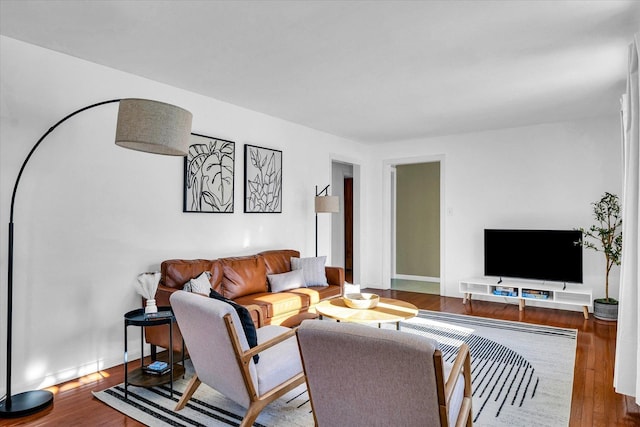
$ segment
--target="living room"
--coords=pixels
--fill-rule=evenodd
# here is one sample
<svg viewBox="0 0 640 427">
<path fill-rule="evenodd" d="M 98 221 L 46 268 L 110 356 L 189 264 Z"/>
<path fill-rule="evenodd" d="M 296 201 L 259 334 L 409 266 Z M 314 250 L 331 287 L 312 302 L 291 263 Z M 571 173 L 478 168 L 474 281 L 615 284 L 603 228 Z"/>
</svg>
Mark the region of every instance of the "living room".
<svg viewBox="0 0 640 427">
<path fill-rule="evenodd" d="M 79 107 L 109 99 L 134 97 L 158 100 L 181 106 L 193 113 L 192 132 L 235 142 L 234 213 L 208 215 L 183 212 L 184 160 L 179 157 L 150 156 L 116 147 L 113 143 L 117 107 L 112 105 L 94 109 L 70 121 L 49 136 L 25 172 L 16 204 L 13 381 L 15 391 L 47 387 L 122 364 L 122 315 L 141 304 L 132 282 L 140 272 L 157 270 L 165 259 L 213 258 L 256 253 L 267 249 L 292 248 L 309 257 L 315 254 L 313 190 L 330 183 L 333 162 L 354 165 L 357 200 L 355 217 L 354 282 L 365 288 L 388 289 L 391 279 L 389 165 L 441 160 L 443 197 L 441 296 L 462 299 L 458 281 L 483 274 L 482 231 L 491 228 L 571 229 L 592 224 L 591 204 L 605 191 L 622 194 L 621 142 L 619 96 L 625 91 L 626 50 L 637 30 L 638 4 L 631 2 L 597 2 L 589 15 L 596 23 L 618 21 L 618 30 L 606 34 L 602 47 L 589 53 L 602 68 L 582 65 L 579 74 L 556 75 L 545 83 L 523 73 L 512 81 L 496 82 L 508 88 L 494 96 L 485 91 L 463 93 L 454 85 L 441 89 L 457 101 L 441 112 L 442 121 L 422 135 L 396 131 L 411 122 L 399 116 L 395 134 L 375 134 L 376 117 L 358 136 L 349 136 L 349 116 L 333 119 L 345 132 L 319 130 L 323 121 L 300 125 L 294 113 L 280 114 L 268 104 L 246 106 L 226 96 L 231 91 L 248 98 L 254 86 L 223 87 L 218 97 L 199 92 L 197 80 L 188 89 L 167 77 L 152 79 L 90 58 L 91 42 L 65 53 L 65 47 L 56 50 L 56 37 L 79 21 L 105 20 L 115 33 L 134 26 L 122 9 L 102 4 L 94 10 L 73 2 L 23 2 L 29 6 L 21 10 L 18 3 L 2 0 L 0 36 L 1 122 L 0 171 L 2 218 L 8 218 L 11 186 L 29 149 L 48 127 Z M 268 215 L 243 212 L 243 148 L 245 143 L 283 151 L 282 213 Z M 314 86 L 303 75 L 334 73 L 348 63 L 292 63 L 289 73 L 263 87 L 263 99 L 289 98 Z M 604 296 L 602 254 L 584 251 L 584 284 L 596 298 Z M 55 16 L 41 32 L 55 45 L 48 48 L 20 39 L 18 27 L 26 27 L 31 13 Z M 318 250 L 332 263 L 331 215 L 318 215 Z M 149 45 L 104 43 L 104 49 L 144 60 Z M 252 57 L 235 64 L 220 63 L 222 77 L 261 67 Z M 382 90 L 383 76 L 373 74 L 351 85 L 368 85 L 368 91 Z M 532 45 L 542 53 L 529 66 L 544 68 L 544 59 L 557 54 L 550 36 L 548 56 L 542 46 Z M 174 62 L 199 67 L 199 56 L 166 57 L 167 70 Z M 1 270 L 6 272 L 7 234 L 3 226 L 0 253 Z M 549 109 L 557 118 L 534 124 L 530 119 Z M 483 114 L 467 119 L 468 105 L 477 105 L 480 96 Z M 497 62 L 505 66 L 510 57 L 496 41 Z M 336 115 L 345 115 L 339 101 L 326 97 L 324 115 L 335 101 Z M 265 57 L 283 54 L 265 42 Z M 472 38 L 466 42 L 471 53 L 460 48 L 460 55 L 474 56 Z M 490 127 L 497 115 L 508 126 Z M 200 56 L 207 56 L 209 45 L 202 41 Z M 212 32 L 221 18 L 210 16 Z M 2 296 L 6 291 L 6 275 L 2 273 Z M 356 12 L 349 8 L 332 13 L 336 15 Z M 0 311 L 6 313 L 7 301 L 2 297 Z M 613 269 L 612 283 L 619 279 L 619 270 Z M 617 286 L 611 286 L 612 297 L 619 297 Z M 531 87 L 527 91 L 515 81 L 524 81 Z M 354 123 L 363 112 L 351 111 Z M 108 38 L 108 26 L 98 36 Z M 550 303 L 538 306 L 566 309 Z M 2 351 L 0 363 L 4 367 L 6 355 Z M 79 31 L 77 40 L 90 35 Z M 79 16 L 68 12 L 79 7 Z M 292 86 L 290 80 L 307 86 Z"/>
</svg>

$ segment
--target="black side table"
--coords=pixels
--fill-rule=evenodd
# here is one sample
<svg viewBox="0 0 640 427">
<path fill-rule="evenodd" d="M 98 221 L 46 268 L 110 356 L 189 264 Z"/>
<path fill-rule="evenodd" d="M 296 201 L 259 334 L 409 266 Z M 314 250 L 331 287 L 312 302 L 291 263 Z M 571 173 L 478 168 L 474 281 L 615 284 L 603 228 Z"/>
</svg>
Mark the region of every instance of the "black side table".
<svg viewBox="0 0 640 427">
<path fill-rule="evenodd" d="M 174 364 L 173 345 L 173 325 L 176 321 L 170 306 L 158 307 L 158 312 L 153 315 L 146 315 L 143 308 L 132 310 L 124 315 L 124 362 L 125 378 L 124 383 L 126 400 L 128 391 L 128 384 L 144 387 L 151 387 L 163 384 L 170 383 L 171 397 L 173 397 L 173 381 L 184 375 L 184 343 L 182 349 L 181 364 Z M 156 375 L 147 373 L 143 370 L 144 366 L 144 327 L 168 325 L 170 347 L 168 350 L 170 371 L 163 375 Z M 140 326 L 141 342 L 141 366 L 130 373 L 128 371 L 128 341 L 127 326 Z"/>
</svg>

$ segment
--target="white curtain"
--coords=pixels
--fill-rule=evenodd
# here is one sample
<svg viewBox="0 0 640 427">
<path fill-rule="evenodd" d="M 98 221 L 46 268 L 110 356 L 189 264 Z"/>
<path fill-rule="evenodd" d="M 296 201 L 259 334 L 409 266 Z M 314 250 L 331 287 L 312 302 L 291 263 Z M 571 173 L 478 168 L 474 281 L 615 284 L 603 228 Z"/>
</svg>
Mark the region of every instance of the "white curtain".
<svg viewBox="0 0 640 427">
<path fill-rule="evenodd" d="M 636 403 L 640 404 L 640 310 L 639 274 L 640 254 L 639 250 L 640 236 L 638 223 L 640 218 L 639 201 L 640 138 L 639 125 L 640 118 L 639 97 L 638 51 L 640 43 L 640 33 L 636 33 L 629 51 L 629 67 L 627 79 L 627 93 L 623 96 L 622 105 L 623 145 L 623 192 L 622 196 L 623 240 L 622 260 L 620 274 L 620 295 L 614 375 L 614 389 L 619 393 L 635 397 Z"/>
</svg>

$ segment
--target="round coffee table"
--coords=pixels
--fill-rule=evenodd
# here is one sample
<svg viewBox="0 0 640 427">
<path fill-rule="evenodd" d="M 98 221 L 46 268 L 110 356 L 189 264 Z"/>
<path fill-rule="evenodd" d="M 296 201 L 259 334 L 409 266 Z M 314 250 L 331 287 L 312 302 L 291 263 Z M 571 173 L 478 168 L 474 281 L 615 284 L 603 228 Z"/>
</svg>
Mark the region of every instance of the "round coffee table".
<svg viewBox="0 0 640 427">
<path fill-rule="evenodd" d="M 372 309 L 354 309 L 346 306 L 343 298 L 337 298 L 326 300 L 316 304 L 315 308 L 318 314 L 339 321 L 347 322 L 370 323 L 376 323 L 380 325 L 383 323 L 395 323 L 398 330 L 400 321 L 415 317 L 418 313 L 418 308 L 412 304 L 404 301 L 388 298 L 381 298 L 377 306 Z"/>
</svg>

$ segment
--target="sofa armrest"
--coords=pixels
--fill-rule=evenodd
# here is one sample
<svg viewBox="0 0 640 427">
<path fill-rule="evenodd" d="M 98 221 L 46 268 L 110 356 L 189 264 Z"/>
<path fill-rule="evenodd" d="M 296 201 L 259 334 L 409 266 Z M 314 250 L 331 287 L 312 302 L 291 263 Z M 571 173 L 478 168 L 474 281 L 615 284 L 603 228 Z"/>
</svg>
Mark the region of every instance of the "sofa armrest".
<svg viewBox="0 0 640 427">
<path fill-rule="evenodd" d="M 173 288 L 163 285 L 159 285 L 155 295 L 156 304 L 158 307 L 165 306 L 170 306 L 169 297 L 170 299 L 171 294 L 179 290 L 178 288 Z M 147 301 L 142 301 L 145 302 Z"/>
<path fill-rule="evenodd" d="M 344 294 L 344 288 L 345 276 L 344 269 L 341 267 L 325 266 L 325 271 L 328 283 L 331 285 L 335 285 L 340 286 L 340 295 Z"/>
</svg>

